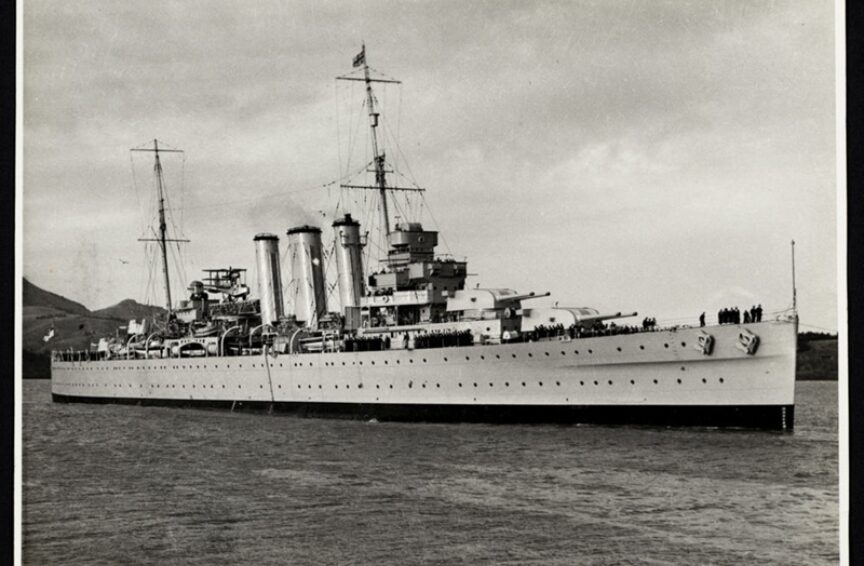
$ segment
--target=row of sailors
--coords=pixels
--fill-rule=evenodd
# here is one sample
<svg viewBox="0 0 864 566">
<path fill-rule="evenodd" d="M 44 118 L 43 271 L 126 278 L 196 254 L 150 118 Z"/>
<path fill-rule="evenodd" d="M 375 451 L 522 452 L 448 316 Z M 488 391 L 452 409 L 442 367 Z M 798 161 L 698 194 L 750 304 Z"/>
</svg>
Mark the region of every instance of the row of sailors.
<svg viewBox="0 0 864 566">
<path fill-rule="evenodd" d="M 742 323 L 742 314 L 737 306 L 730 308 L 723 308 L 718 313 L 718 320 L 719 324 L 738 324 Z M 743 323 L 761 322 L 763 311 L 761 304 L 757 306 L 752 306 L 751 309 L 743 311 Z M 704 327 L 704 313 L 700 320 L 700 324 Z"/>
<path fill-rule="evenodd" d="M 577 324 L 572 324 L 567 327 L 561 324 L 553 325 L 538 325 L 532 330 L 524 333 L 523 340 L 532 341 L 543 338 L 566 336 L 572 339 L 585 337 L 608 336 L 623 334 L 633 334 L 648 331 L 653 331 L 656 327 L 656 318 L 645 319 L 642 327 L 634 325 L 616 325 L 613 321 L 609 324 L 597 323 L 587 328 Z"/>
<path fill-rule="evenodd" d="M 413 344 L 414 349 L 435 348 L 457 346 L 471 346 L 474 342 L 474 338 L 473 333 L 469 330 L 458 331 L 454 330 L 450 331 L 435 331 L 430 333 L 414 335 Z"/>
<path fill-rule="evenodd" d="M 353 337 L 346 337 L 344 340 L 344 351 L 377 351 L 390 349 L 390 338 L 387 336 L 382 337 L 374 336 L 370 337 L 364 336 L 357 336 Z"/>
</svg>

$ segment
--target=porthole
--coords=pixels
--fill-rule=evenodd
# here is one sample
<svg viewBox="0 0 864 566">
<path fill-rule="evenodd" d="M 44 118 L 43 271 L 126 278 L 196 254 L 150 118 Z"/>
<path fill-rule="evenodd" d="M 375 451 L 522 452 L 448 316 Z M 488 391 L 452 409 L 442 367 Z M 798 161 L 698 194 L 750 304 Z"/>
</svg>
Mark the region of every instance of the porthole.
<svg viewBox="0 0 864 566">
<path fill-rule="evenodd" d="M 446 358 L 445 356 L 443 359 L 444 362 L 447 362 L 448 360 L 447 356 Z"/>
<path fill-rule="evenodd" d="M 426 384 L 424 382 L 421 386 L 422 388 L 426 388 Z"/>
<path fill-rule="evenodd" d="M 436 383 L 436 388 L 440 388 L 440 383 Z"/>
<path fill-rule="evenodd" d="M 722 383 L 724 383 L 724 378 L 720 377 L 722 378 L 719 378 L 719 382 Z"/>
<path fill-rule="evenodd" d="M 478 385 L 475 381 L 473 384 L 473 385 L 475 388 L 479 386 Z"/>
<path fill-rule="evenodd" d="M 385 365 L 388 365 L 388 360 L 384 360 Z"/>
<path fill-rule="evenodd" d="M 686 342 L 683 342 L 682 340 L 681 345 L 682 347 L 686 347 Z"/>
<path fill-rule="evenodd" d="M 361 361 L 358 361 L 359 366 L 360 365 L 363 365 L 362 359 Z"/>
<path fill-rule="evenodd" d="M 549 352 L 544 352 L 546 356 L 549 356 L 550 355 Z"/>
<path fill-rule="evenodd" d="M 528 357 L 533 357 L 533 354 L 529 352 L 528 355 Z"/>
<path fill-rule="evenodd" d="M 509 387 L 509 382 L 505 382 L 505 387 Z"/>
<path fill-rule="evenodd" d="M 498 354 L 495 355 L 496 359 L 500 359 L 500 355 Z"/>
<path fill-rule="evenodd" d="M 467 356 L 465 357 L 466 361 L 470 361 L 470 358 L 471 357 Z"/>
<path fill-rule="evenodd" d="M 421 360 L 425 363 L 427 362 L 426 358 L 424 358 Z"/>
<path fill-rule="evenodd" d="M 538 384 L 541 388 L 543 386 L 543 382 L 541 381 L 539 381 Z"/>
<path fill-rule="evenodd" d="M 598 381 L 595 381 L 593 382 L 595 386 L 599 385 Z"/>
<path fill-rule="evenodd" d="M 707 380 L 704 378 L 702 378 L 702 382 L 705 383 L 707 383 Z"/>
<path fill-rule="evenodd" d="M 346 384 L 345 387 L 346 389 L 350 389 L 350 385 Z"/>
<path fill-rule="evenodd" d="M 677 383 L 680 384 L 682 383 L 682 381 L 679 377 L 679 379 L 677 379 Z"/>
<path fill-rule="evenodd" d="M 380 384 L 376 384 L 376 389 L 380 389 Z"/>
<path fill-rule="evenodd" d="M 517 357 L 515 353 L 513 355 L 512 353 L 512 358 L 516 359 L 515 358 Z"/>
<path fill-rule="evenodd" d="M 588 351 L 589 354 L 592 354 L 593 352 L 592 348 L 591 350 L 590 348 Z"/>
<path fill-rule="evenodd" d="M 413 363 L 412 364 L 414 363 L 413 359 L 409 359 L 409 363 Z"/>
<path fill-rule="evenodd" d="M 526 387 L 526 382 L 522 382 L 521 385 L 524 387 Z"/>
<path fill-rule="evenodd" d="M 321 389 L 323 389 L 322 385 L 320 383 L 318 386 L 319 391 Z M 281 389 L 281 384 L 280 387 Z"/>
<path fill-rule="evenodd" d="M 338 385 L 334 385 L 334 388 L 337 389 L 338 389 Z"/>
<path fill-rule="evenodd" d="M 297 388 L 300 389 L 303 387 L 300 385 L 298 385 Z M 338 386 L 335 387 L 338 388 Z"/>
<path fill-rule="evenodd" d="M 396 362 L 398 364 L 400 364 L 400 360 L 397 359 Z"/>
<path fill-rule="evenodd" d="M 462 387 L 462 383 L 460 381 L 458 384 L 459 389 L 460 388 Z"/>
<path fill-rule="evenodd" d="M 362 389 L 363 388 L 363 384 L 361 383 L 357 385 L 358 389 Z"/>
<path fill-rule="evenodd" d="M 578 350 L 574 350 L 574 354 L 578 355 L 579 353 L 579 351 Z"/>
<path fill-rule="evenodd" d="M 556 386 L 559 386 L 559 388 L 561 384 L 560 381 L 556 381 Z"/>
<path fill-rule="evenodd" d="M 622 350 L 622 348 L 620 347 L 618 347 L 616 348 L 618 352 L 621 352 Z"/>
<path fill-rule="evenodd" d="M 393 385 L 391 383 L 389 386 L 389 389 L 393 389 Z"/>
<path fill-rule="evenodd" d="M 658 380 L 656 379 L 654 379 L 653 382 L 655 385 L 658 384 Z"/>
<path fill-rule="evenodd" d="M 664 343 L 664 347 L 667 348 L 669 348 L 669 344 L 668 343 Z"/>
<path fill-rule="evenodd" d="M 613 385 L 613 381 L 611 380 L 609 380 L 608 383 L 610 386 Z"/>
<path fill-rule="evenodd" d="M 564 356 L 566 356 L 566 352 L 565 351 L 561 351 L 561 355 Z"/>
<path fill-rule="evenodd" d="M 635 385 L 635 381 L 631 379 L 630 381 L 631 385 Z"/>
<path fill-rule="evenodd" d="M 481 355 L 480 358 L 481 360 L 485 360 L 485 356 Z"/>
<path fill-rule="evenodd" d="M 490 382 L 489 385 L 490 389 L 491 388 L 494 386 L 493 382 Z"/>
<path fill-rule="evenodd" d="M 371 365 L 375 365 L 375 361 L 373 360 L 369 363 L 371 363 Z"/>
<path fill-rule="evenodd" d="M 411 382 L 409 382 L 408 386 L 409 388 L 413 388 L 413 383 Z"/>
<path fill-rule="evenodd" d="M 685 371 L 685 366 L 681 366 L 681 371 Z"/>
</svg>

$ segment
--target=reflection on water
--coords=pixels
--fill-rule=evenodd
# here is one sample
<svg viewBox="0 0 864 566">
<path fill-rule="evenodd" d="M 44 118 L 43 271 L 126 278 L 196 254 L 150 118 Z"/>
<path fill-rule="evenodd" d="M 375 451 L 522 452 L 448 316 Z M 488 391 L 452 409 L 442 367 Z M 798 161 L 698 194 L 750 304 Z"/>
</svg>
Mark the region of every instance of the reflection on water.
<svg viewBox="0 0 864 566">
<path fill-rule="evenodd" d="M 24 564 L 32 564 L 444 564 L 832 564 L 838 561 L 837 382 L 799 382 L 795 433 L 620 427 L 409 424 L 307 419 L 187 409 L 99 405 L 51 404 L 48 381 L 24 382 Z"/>
</svg>

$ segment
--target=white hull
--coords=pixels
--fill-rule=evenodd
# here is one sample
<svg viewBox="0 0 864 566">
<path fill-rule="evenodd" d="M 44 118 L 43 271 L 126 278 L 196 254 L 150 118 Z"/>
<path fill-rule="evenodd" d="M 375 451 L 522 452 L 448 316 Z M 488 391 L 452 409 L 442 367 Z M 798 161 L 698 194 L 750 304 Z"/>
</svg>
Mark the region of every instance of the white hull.
<svg viewBox="0 0 864 566">
<path fill-rule="evenodd" d="M 57 400 L 119 402 L 197 402 L 301 404 L 305 406 L 362 405 L 369 407 L 403 406 L 470 406 L 519 407 L 785 407 L 794 407 L 797 326 L 794 322 L 773 321 L 741 325 L 728 325 L 577 339 L 555 339 L 524 343 L 428 349 L 329 353 L 270 356 L 144 359 L 52 363 L 52 392 Z M 752 356 L 736 346 L 743 327 L 759 337 L 759 346 Z M 706 356 L 696 345 L 702 330 L 713 336 L 715 343 L 712 353 Z"/>
</svg>

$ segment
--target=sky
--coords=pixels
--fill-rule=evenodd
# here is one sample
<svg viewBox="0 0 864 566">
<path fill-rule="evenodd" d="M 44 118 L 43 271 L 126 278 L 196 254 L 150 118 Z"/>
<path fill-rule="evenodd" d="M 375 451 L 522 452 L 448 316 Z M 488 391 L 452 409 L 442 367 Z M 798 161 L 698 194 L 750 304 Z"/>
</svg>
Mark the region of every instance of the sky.
<svg viewBox="0 0 864 566">
<path fill-rule="evenodd" d="M 363 41 L 376 75 L 403 81 L 376 91 L 390 135 L 383 146 L 399 172 L 426 189 L 423 225 L 442 232 L 440 251 L 469 259 L 468 285 L 553 293 L 533 305 L 591 306 L 603 312 L 632 311 L 664 321 L 695 322 L 701 312 L 761 303 L 768 313 L 788 308 L 792 301 L 790 240 L 795 240 L 799 315 L 804 330 L 837 330 L 837 217 L 834 5 L 822 1 L 770 2 L 633 1 L 435 2 L 126 2 L 29 0 L 23 6 L 23 153 L 24 275 L 38 285 L 98 309 L 128 298 L 159 304 L 164 299 L 141 239 L 153 218 L 152 154 L 128 152 L 153 141 L 186 151 L 163 156 L 171 213 L 179 237 L 188 238 L 177 274 L 184 286 L 208 267 L 245 266 L 255 288 L 253 236 L 261 231 L 280 234 L 299 224 L 330 225 L 341 196 L 341 209 L 359 215 L 373 205 L 371 194 L 346 196 L 333 183 L 368 160 L 368 138 L 362 120 L 362 85 L 333 80 L 348 73 Z"/>
</svg>

